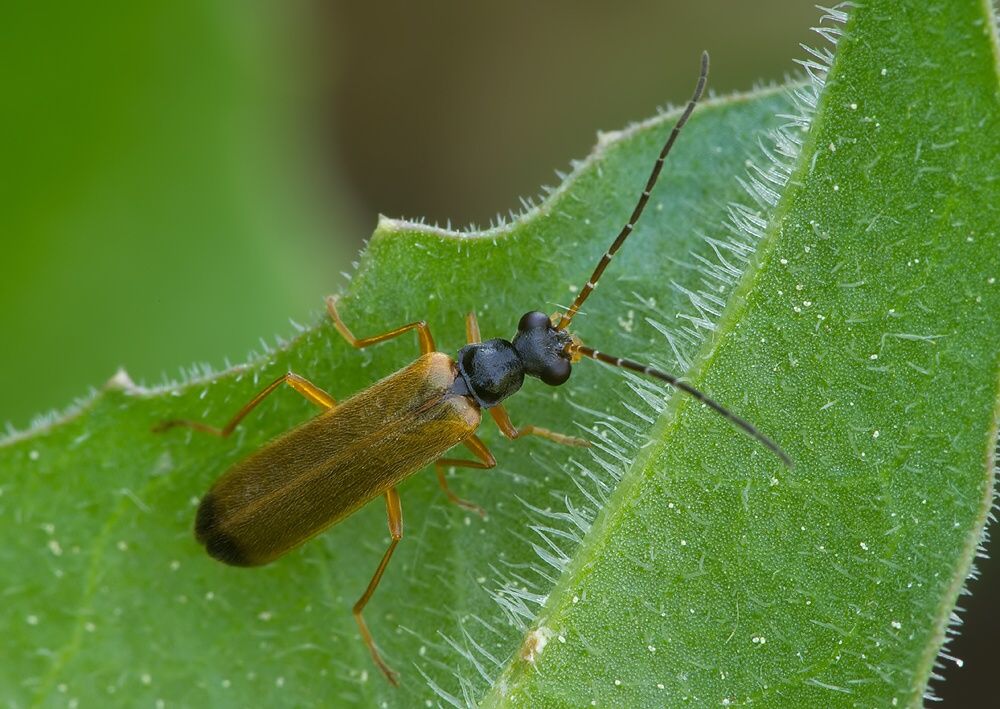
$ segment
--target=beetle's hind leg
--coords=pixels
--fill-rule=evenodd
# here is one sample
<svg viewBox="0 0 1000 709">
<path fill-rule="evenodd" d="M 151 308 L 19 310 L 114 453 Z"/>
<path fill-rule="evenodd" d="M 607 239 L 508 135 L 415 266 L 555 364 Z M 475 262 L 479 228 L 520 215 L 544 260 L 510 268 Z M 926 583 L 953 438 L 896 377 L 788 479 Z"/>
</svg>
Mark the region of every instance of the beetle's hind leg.
<svg viewBox="0 0 1000 709">
<path fill-rule="evenodd" d="M 337 331 L 351 346 L 360 349 L 397 337 L 411 330 L 417 329 L 421 355 L 436 351 L 435 344 L 428 325 L 425 321 L 417 321 L 378 335 L 366 338 L 357 338 L 344 323 L 340 317 L 336 305 L 338 296 L 327 296 L 326 301 L 327 309 Z"/>
<path fill-rule="evenodd" d="M 528 435 L 538 436 L 563 445 L 590 447 L 590 442 L 584 439 L 554 432 L 544 428 L 531 425 L 518 428 L 513 425 L 503 405 L 499 405 L 488 410 L 503 434 L 508 438 L 513 440 Z"/>
<path fill-rule="evenodd" d="M 395 488 L 389 488 L 385 495 L 388 523 L 391 539 L 388 547 L 368 586 L 365 591 L 353 607 L 352 612 L 361 634 L 363 641 L 369 650 L 375 663 L 383 673 L 391 684 L 398 687 L 398 674 L 392 670 L 382 658 L 375 644 L 372 636 L 362 615 L 363 610 L 370 599 L 379 583 L 391 557 L 398 543 L 402 537 L 403 527 L 403 520 L 400 499 Z"/>
<path fill-rule="evenodd" d="M 153 432 L 162 432 L 175 427 L 188 427 L 206 433 L 222 437 L 228 437 L 243 419 L 270 394 L 283 384 L 287 384 L 311 402 L 326 409 L 335 408 L 336 400 L 322 389 L 306 379 L 292 372 L 288 372 L 270 383 L 234 415 L 232 419 L 221 428 L 217 428 L 198 421 L 178 419 L 163 421 L 152 428 Z"/>
<path fill-rule="evenodd" d="M 435 467 L 437 476 L 440 486 L 450 501 L 455 504 L 466 509 L 476 512 L 481 516 L 485 516 L 485 509 L 474 503 L 460 497 L 453 492 L 448 485 L 444 474 L 445 468 L 450 466 L 480 469 L 490 469 L 496 467 L 496 460 L 484 444 L 477 436 L 473 435 L 463 442 L 479 460 L 475 461 L 462 459 L 442 458 L 435 462 Z"/>
</svg>

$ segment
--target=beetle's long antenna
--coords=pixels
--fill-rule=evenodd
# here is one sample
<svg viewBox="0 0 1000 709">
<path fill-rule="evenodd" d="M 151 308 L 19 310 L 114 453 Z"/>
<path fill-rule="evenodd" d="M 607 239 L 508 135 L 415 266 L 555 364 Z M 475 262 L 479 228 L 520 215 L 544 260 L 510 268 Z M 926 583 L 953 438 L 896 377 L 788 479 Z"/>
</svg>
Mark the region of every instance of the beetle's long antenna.
<svg viewBox="0 0 1000 709">
<path fill-rule="evenodd" d="M 735 414 L 697 389 L 680 380 L 672 375 L 631 360 L 611 356 L 588 347 L 574 344 L 570 346 L 570 354 L 578 354 L 612 366 L 622 368 L 662 380 L 700 401 L 741 429 L 777 455 L 788 468 L 793 467 L 793 461 L 777 444 L 750 423 Z"/>
<path fill-rule="evenodd" d="M 567 311 L 562 315 L 556 327 L 561 330 L 566 328 L 588 296 L 592 292 L 607 266 L 633 230 L 635 225 L 641 216 L 648 201 L 650 194 L 658 179 L 664 162 L 681 130 L 691 115 L 704 90 L 707 80 L 709 65 L 709 54 L 703 51 L 701 58 L 701 72 L 694 93 L 670 134 L 655 163 L 646 184 L 630 217 L 607 252 L 602 257 L 590 278 Z"/>
</svg>

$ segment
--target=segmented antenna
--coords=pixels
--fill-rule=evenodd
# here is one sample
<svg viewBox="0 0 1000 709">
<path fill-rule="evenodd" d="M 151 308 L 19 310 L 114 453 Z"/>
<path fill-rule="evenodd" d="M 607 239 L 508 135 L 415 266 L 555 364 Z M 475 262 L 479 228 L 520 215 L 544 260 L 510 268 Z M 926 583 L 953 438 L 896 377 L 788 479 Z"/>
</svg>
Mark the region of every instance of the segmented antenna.
<svg viewBox="0 0 1000 709">
<path fill-rule="evenodd" d="M 562 330 L 566 328 L 577 313 L 580 307 L 593 290 L 609 263 L 631 233 L 642 214 L 647 203 L 651 192 L 657 181 L 664 162 L 681 130 L 689 118 L 702 95 L 707 81 L 709 65 L 709 54 L 703 51 L 701 58 L 701 72 L 694 93 L 670 134 L 657 159 L 643 191 L 628 221 L 622 229 L 613 243 L 601 259 L 590 278 L 567 311 L 561 317 L 555 328 Z"/>
<path fill-rule="evenodd" d="M 777 444 L 750 423 L 735 414 L 697 389 L 669 374 L 634 361 L 611 356 L 594 349 L 580 345 L 573 345 L 570 350 L 571 354 L 578 354 L 612 366 L 622 368 L 659 379 L 702 402 L 777 455 L 787 467 L 793 468 L 793 461 Z"/>
</svg>

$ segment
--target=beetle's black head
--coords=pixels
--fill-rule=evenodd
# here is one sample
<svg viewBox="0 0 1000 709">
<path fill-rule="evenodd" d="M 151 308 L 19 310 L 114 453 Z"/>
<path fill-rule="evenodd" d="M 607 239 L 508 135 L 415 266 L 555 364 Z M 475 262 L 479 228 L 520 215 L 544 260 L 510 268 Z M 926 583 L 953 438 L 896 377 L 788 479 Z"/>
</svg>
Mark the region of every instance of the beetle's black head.
<svg viewBox="0 0 1000 709">
<path fill-rule="evenodd" d="M 540 378 L 545 384 L 556 386 L 563 384 L 570 377 L 571 371 L 570 358 L 565 349 L 571 342 L 571 336 L 563 330 L 556 329 L 548 316 L 541 312 L 533 311 L 522 316 L 518 325 L 518 331 L 511 343 L 521 359 L 525 373 Z"/>
<path fill-rule="evenodd" d="M 522 385 L 525 371 L 519 356 L 511 343 L 501 339 L 493 339 L 485 342 L 467 345 L 458 352 L 457 361 L 460 374 L 469 392 L 482 408 L 491 408 L 518 391 Z"/>
<path fill-rule="evenodd" d="M 554 386 L 563 384 L 571 374 L 571 362 L 565 348 L 572 342 L 572 337 L 564 331 L 556 329 L 545 314 L 536 311 L 527 313 L 520 320 L 517 333 L 511 343 L 501 338 L 468 345 L 459 351 L 456 357 L 461 378 L 459 393 L 471 395 L 482 408 L 491 408 L 518 391 L 522 385 L 525 374 L 540 378 L 544 383 Z"/>
</svg>

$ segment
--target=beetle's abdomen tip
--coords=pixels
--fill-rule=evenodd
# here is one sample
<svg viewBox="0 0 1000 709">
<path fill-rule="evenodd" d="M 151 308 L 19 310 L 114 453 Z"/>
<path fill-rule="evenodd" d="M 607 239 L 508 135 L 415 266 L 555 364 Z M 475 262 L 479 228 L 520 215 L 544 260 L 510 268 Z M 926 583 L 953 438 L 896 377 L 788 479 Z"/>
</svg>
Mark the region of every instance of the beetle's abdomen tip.
<svg viewBox="0 0 1000 709">
<path fill-rule="evenodd" d="M 259 562 L 249 559 L 229 535 L 219 532 L 215 532 L 204 540 L 206 550 L 210 556 L 228 565 L 242 567 L 258 566 Z"/>
<path fill-rule="evenodd" d="M 202 499 L 199 504 L 196 514 L 195 525 L 195 536 L 198 541 L 204 544 L 207 538 L 215 531 L 217 520 L 217 514 L 215 500 L 211 494 L 207 494 Z"/>
<path fill-rule="evenodd" d="M 197 511 L 195 525 L 195 535 L 197 540 L 204 545 L 209 555 L 218 560 L 229 565 L 238 566 L 251 566 L 256 565 L 254 561 L 248 558 L 231 536 L 220 529 L 218 523 L 218 514 L 216 502 L 212 495 L 208 494 L 202 500 Z"/>
</svg>

